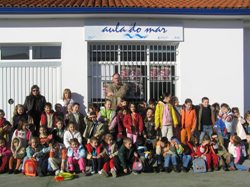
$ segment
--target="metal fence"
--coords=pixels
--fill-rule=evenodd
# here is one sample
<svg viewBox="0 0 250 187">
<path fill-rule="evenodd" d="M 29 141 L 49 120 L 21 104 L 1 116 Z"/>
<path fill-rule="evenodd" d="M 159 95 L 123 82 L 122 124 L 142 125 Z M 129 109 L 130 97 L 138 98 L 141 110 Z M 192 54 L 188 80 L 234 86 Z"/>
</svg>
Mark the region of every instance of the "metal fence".
<svg viewBox="0 0 250 187">
<path fill-rule="evenodd" d="M 106 96 L 106 86 L 111 83 L 111 76 L 115 73 L 119 73 L 121 76 L 122 82 L 125 82 L 129 87 L 128 99 L 137 101 L 144 100 L 149 100 L 150 98 L 159 99 L 162 94 L 169 91 L 173 96 L 175 93 L 175 83 L 178 79 L 176 72 L 176 60 L 178 45 L 178 43 L 152 44 L 148 44 L 106 43 L 89 43 L 88 48 L 89 59 L 88 70 L 88 97 L 90 103 L 102 103 Z"/>
</svg>

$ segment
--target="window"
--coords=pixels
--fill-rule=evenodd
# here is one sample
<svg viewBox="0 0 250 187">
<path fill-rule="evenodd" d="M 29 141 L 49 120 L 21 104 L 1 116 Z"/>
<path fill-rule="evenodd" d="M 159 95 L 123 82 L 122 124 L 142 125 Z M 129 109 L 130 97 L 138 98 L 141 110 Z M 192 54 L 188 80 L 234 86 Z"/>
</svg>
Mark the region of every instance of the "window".
<svg viewBox="0 0 250 187">
<path fill-rule="evenodd" d="M 61 57 L 61 47 L 59 46 L 33 46 L 32 49 L 33 59 L 60 59 Z"/>
<path fill-rule="evenodd" d="M 25 59 L 29 59 L 29 46 L 3 46 L 5 47 L 1 47 L 1 59 L 4 60 L 16 60 Z"/>
<path fill-rule="evenodd" d="M 2 45 L 0 48 L 0 54 L 1 59 L 0 60 L 8 60 L 6 61 L 13 60 L 37 60 L 41 59 L 42 60 L 46 60 L 61 59 L 61 46 L 55 45 L 37 45 L 31 46 L 27 45 L 19 45 L 12 44 L 10 45 Z"/>
</svg>

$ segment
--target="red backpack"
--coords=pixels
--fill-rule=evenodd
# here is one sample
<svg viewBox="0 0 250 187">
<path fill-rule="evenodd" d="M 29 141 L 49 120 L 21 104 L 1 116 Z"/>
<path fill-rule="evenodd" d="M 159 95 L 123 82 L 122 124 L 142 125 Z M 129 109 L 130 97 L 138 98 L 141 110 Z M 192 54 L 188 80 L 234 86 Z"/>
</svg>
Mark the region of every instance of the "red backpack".
<svg viewBox="0 0 250 187">
<path fill-rule="evenodd" d="M 31 159 L 26 160 L 24 164 L 24 173 L 26 176 L 30 176 L 35 177 L 37 174 L 37 162 L 36 160 L 31 158 Z"/>
</svg>

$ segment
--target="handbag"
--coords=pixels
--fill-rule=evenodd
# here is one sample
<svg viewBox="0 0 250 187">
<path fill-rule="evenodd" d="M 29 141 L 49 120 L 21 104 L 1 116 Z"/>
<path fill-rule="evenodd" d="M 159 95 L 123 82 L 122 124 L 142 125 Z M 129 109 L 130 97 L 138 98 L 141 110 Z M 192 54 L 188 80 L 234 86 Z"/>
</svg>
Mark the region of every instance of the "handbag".
<svg viewBox="0 0 250 187">
<path fill-rule="evenodd" d="M 133 171 L 139 172 L 143 170 L 143 165 L 140 159 L 136 158 L 133 163 L 132 168 Z"/>
</svg>

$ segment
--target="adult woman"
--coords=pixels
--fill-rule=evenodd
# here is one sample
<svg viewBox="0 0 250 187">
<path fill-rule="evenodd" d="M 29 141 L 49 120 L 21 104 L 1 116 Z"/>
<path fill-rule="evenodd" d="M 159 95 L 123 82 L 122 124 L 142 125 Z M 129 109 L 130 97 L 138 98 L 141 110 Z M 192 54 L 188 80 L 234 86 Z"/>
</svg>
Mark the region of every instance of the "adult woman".
<svg viewBox="0 0 250 187">
<path fill-rule="evenodd" d="M 67 88 L 65 90 L 64 88 L 63 94 L 63 98 L 59 101 L 57 102 L 63 106 L 63 111 L 65 115 L 67 112 L 67 107 L 69 104 L 73 104 L 74 102 L 74 101 L 71 97 L 71 90 Z"/>
<path fill-rule="evenodd" d="M 40 118 L 41 114 L 44 110 L 44 108 L 46 101 L 45 97 L 40 94 L 40 91 L 38 86 L 37 85 L 33 85 L 31 88 L 31 90 L 30 95 L 26 97 L 24 104 L 25 109 L 27 110 L 27 114 L 31 116 L 33 119 L 34 123 L 36 127 L 36 133 L 38 134 L 40 122 Z"/>
</svg>

